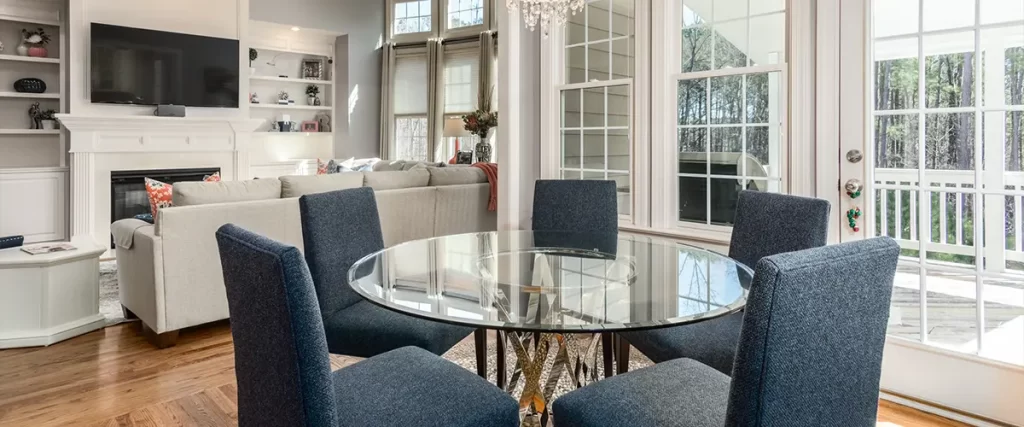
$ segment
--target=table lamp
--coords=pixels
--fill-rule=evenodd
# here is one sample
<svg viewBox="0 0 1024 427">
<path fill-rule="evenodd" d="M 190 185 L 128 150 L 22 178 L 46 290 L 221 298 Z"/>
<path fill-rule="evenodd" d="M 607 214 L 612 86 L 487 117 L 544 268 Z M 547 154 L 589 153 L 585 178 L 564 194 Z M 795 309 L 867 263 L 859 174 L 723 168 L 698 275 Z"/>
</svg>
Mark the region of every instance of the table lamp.
<svg viewBox="0 0 1024 427">
<path fill-rule="evenodd" d="M 446 118 L 443 132 L 443 136 L 447 138 L 456 138 L 455 145 L 455 152 L 452 157 L 448 162 L 448 164 L 456 164 L 457 162 L 458 153 L 460 150 L 460 142 L 458 138 L 471 136 L 470 132 L 464 129 L 464 124 L 461 117 L 452 117 Z"/>
</svg>

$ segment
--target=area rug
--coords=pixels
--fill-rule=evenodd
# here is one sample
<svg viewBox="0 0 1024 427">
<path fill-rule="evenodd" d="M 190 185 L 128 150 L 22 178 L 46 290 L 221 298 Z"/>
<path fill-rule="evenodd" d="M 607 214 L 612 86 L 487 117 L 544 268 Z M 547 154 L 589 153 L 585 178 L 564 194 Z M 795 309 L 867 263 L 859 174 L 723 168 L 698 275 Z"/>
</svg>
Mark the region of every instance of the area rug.
<svg viewBox="0 0 1024 427">
<path fill-rule="evenodd" d="M 119 298 L 116 260 L 100 262 L 100 312 L 106 319 L 106 325 L 110 326 L 125 322 Z M 443 357 L 469 370 L 476 372 L 476 356 L 474 340 L 472 334 L 444 354 Z M 488 338 L 488 379 L 492 382 L 496 381 L 496 334 L 492 331 Z M 637 350 L 632 348 L 630 359 L 630 370 L 638 369 L 653 363 Z M 568 376 L 563 376 L 557 384 L 554 394 L 558 396 L 574 389 L 575 385 Z M 511 378 L 516 357 L 509 345 L 506 354 L 507 378 Z M 541 383 L 545 384 L 555 359 L 555 352 L 553 347 L 546 362 L 548 368 L 542 376 Z M 585 334 L 576 335 L 576 347 L 581 348 L 586 348 L 591 337 Z M 599 342 L 596 347 L 597 361 L 600 369 L 602 349 Z M 516 392 L 521 391 L 522 383 L 516 388 Z"/>
</svg>

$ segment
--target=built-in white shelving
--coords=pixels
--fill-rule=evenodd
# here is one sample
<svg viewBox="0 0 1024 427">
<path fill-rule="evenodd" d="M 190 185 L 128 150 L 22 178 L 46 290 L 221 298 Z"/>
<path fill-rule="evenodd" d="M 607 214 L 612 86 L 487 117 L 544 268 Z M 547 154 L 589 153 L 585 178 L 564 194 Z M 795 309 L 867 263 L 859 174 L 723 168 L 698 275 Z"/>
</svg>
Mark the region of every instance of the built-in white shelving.
<svg viewBox="0 0 1024 427">
<path fill-rule="evenodd" d="M 35 24 L 39 25 L 56 26 L 60 26 L 60 22 L 55 20 L 43 18 L 38 18 L 22 16 L 15 16 L 4 14 L 0 14 L 0 21 L 7 21 L 14 22 Z"/>
<path fill-rule="evenodd" d="M 316 56 L 327 56 L 322 52 L 318 52 L 313 50 L 309 50 L 298 48 L 289 48 L 275 47 L 263 45 L 255 45 L 250 46 L 260 51 L 269 51 L 283 53 L 287 53 L 303 55 Z"/>
<path fill-rule="evenodd" d="M 0 61 L 12 61 L 21 62 L 42 63 L 58 65 L 60 64 L 60 58 L 43 58 L 37 57 L 23 56 L 4 54 L 0 54 Z"/>
<path fill-rule="evenodd" d="M 59 135 L 61 130 L 48 130 L 26 129 L 0 129 L 0 135 Z"/>
<path fill-rule="evenodd" d="M 0 98 L 13 98 L 36 99 L 60 99 L 60 93 L 33 93 L 11 92 L 0 92 Z"/>
<path fill-rule="evenodd" d="M 290 110 L 306 110 L 329 111 L 333 110 L 331 106 L 314 106 L 294 104 L 287 105 L 277 104 L 250 104 L 250 108 L 267 109 Z"/>
<path fill-rule="evenodd" d="M 250 80 L 267 81 L 286 83 L 312 84 L 319 85 L 332 85 L 334 81 L 293 78 L 288 78 L 272 76 L 250 76 Z"/>
</svg>

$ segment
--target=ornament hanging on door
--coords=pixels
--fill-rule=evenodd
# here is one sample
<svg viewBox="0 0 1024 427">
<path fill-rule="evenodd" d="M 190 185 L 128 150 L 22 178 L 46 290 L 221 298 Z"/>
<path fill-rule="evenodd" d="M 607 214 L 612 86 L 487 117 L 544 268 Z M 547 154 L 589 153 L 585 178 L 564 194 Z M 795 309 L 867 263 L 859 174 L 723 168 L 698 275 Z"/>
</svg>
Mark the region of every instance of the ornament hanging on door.
<svg viewBox="0 0 1024 427">
<path fill-rule="evenodd" d="M 862 191 L 862 185 L 860 181 L 856 179 L 849 179 L 845 185 L 846 193 L 851 199 L 856 199 L 861 195 Z"/>
<path fill-rule="evenodd" d="M 855 207 L 847 211 L 847 215 L 848 223 L 849 227 L 855 232 L 859 232 L 860 229 L 857 222 L 861 216 L 861 211 L 859 207 Z"/>
</svg>

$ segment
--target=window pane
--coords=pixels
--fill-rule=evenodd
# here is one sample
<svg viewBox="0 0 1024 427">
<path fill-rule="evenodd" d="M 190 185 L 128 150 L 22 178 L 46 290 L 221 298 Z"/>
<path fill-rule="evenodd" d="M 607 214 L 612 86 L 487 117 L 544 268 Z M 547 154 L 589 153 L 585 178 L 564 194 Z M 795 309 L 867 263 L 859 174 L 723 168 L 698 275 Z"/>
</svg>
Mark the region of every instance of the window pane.
<svg viewBox="0 0 1024 427">
<path fill-rule="evenodd" d="M 708 104 L 707 91 L 707 79 L 696 79 L 692 80 L 683 80 L 679 82 L 678 97 L 678 116 L 680 125 L 694 125 L 707 123 L 707 108 Z"/>
<path fill-rule="evenodd" d="M 909 43 L 898 42 L 879 47 L 882 43 L 876 44 L 876 59 L 874 69 L 874 101 L 876 110 L 901 110 L 918 108 L 919 83 L 918 79 L 919 67 L 917 56 L 917 39 L 913 38 Z M 881 58 L 879 53 L 883 53 L 887 55 Z"/>
<path fill-rule="evenodd" d="M 422 32 L 427 32 L 431 30 L 431 9 L 429 0 L 423 1 L 400 1 L 395 3 L 393 31 L 394 34 L 402 34 Z"/>
<path fill-rule="evenodd" d="M 712 77 L 711 82 L 710 116 L 712 124 L 722 124 L 741 123 L 743 114 L 742 112 L 744 99 L 743 96 L 743 76 Z"/>
<path fill-rule="evenodd" d="M 610 22 L 610 0 L 598 0 L 589 3 L 586 8 L 587 22 L 587 42 L 600 41 L 609 39 Z"/>
<path fill-rule="evenodd" d="M 716 225 L 726 225 L 731 226 L 734 221 L 736 207 L 736 203 L 739 193 L 742 189 L 740 181 L 733 179 L 711 179 L 708 187 L 710 195 L 710 223 Z"/>
<path fill-rule="evenodd" d="M 785 50 L 786 42 L 786 18 L 785 13 L 776 13 L 769 15 L 752 17 L 749 21 L 750 28 L 748 33 L 750 37 L 748 55 L 752 65 L 777 64 L 785 62 L 786 56 Z"/>
<path fill-rule="evenodd" d="M 1019 0 L 981 0 L 981 23 L 984 24 L 1019 21 L 1024 20 L 1024 3 Z"/>
<path fill-rule="evenodd" d="M 605 170 L 605 130 L 585 130 L 583 136 L 583 168 L 588 169 Z"/>
<path fill-rule="evenodd" d="M 562 128 L 576 128 L 581 127 L 581 107 L 580 102 L 581 90 L 567 90 L 562 92 Z"/>
<path fill-rule="evenodd" d="M 577 130 L 571 131 L 562 131 L 562 168 L 581 168 L 581 133 Z"/>
<path fill-rule="evenodd" d="M 624 129 L 608 129 L 607 146 L 607 150 L 608 162 L 607 166 L 609 170 L 629 171 L 631 169 L 630 160 L 630 150 L 629 131 Z"/>
<path fill-rule="evenodd" d="M 461 28 L 483 24 L 483 5 L 481 1 L 463 0 L 449 0 L 447 9 L 448 21 L 447 19 L 449 29 Z"/>
<path fill-rule="evenodd" d="M 607 101 L 607 123 L 609 127 L 628 127 L 630 123 L 631 106 L 629 90 L 629 86 L 614 86 L 608 88 Z"/>
<path fill-rule="evenodd" d="M 566 59 L 566 83 L 581 83 L 586 81 L 586 46 L 577 46 L 573 47 L 567 48 Z"/>
<path fill-rule="evenodd" d="M 974 113 L 967 113 L 951 114 L 943 113 L 941 114 L 926 114 L 926 151 L 925 156 L 927 169 L 944 170 L 974 170 L 974 152 L 975 146 Z M 973 176 L 967 180 L 973 183 Z"/>
<path fill-rule="evenodd" d="M 955 107 L 965 107 L 974 105 L 974 80 L 979 77 L 975 66 L 974 49 L 974 32 L 959 32 L 959 33 L 935 35 L 925 37 L 924 41 L 926 84 L 925 91 L 927 107 L 932 108 Z"/>
<path fill-rule="evenodd" d="M 610 42 L 604 41 L 597 43 L 592 43 L 588 45 L 587 72 L 587 81 L 604 80 L 608 80 L 610 75 Z"/>
<path fill-rule="evenodd" d="M 873 5 L 872 18 L 873 16 L 874 37 L 882 37 L 914 33 L 918 30 L 919 18 L 919 0 L 876 0 Z"/>
<path fill-rule="evenodd" d="M 395 159 L 412 160 L 420 160 L 425 161 L 427 158 L 427 120 L 425 116 L 423 117 L 400 117 L 396 118 L 395 127 Z"/>
<path fill-rule="evenodd" d="M 583 92 L 583 127 L 605 127 L 605 87 L 586 89 Z"/>
<path fill-rule="evenodd" d="M 924 14 L 923 31 L 931 31 L 945 29 L 966 27 L 973 26 L 975 22 L 975 0 L 923 0 Z"/>
<path fill-rule="evenodd" d="M 1024 48 L 1024 25 L 1017 25 L 1010 27 L 982 30 L 981 35 L 983 90 L 987 91 L 983 97 L 983 105 L 989 106 L 1012 105 L 1024 105 Z"/>
<path fill-rule="evenodd" d="M 468 51 L 446 52 L 444 61 L 444 83 L 445 87 L 444 112 L 449 113 L 468 113 L 476 110 L 479 99 L 479 61 L 477 49 Z"/>
<path fill-rule="evenodd" d="M 738 20 L 714 25 L 714 35 L 713 39 L 714 49 L 714 68 L 717 69 L 743 67 L 747 65 L 747 24 L 746 20 Z"/>
<path fill-rule="evenodd" d="M 707 183 L 708 179 L 703 177 L 679 177 L 679 221 L 698 223 L 703 224 L 707 224 Z"/>
<path fill-rule="evenodd" d="M 918 165 L 918 115 L 880 115 L 875 118 L 874 136 L 875 144 L 875 167 L 884 168 L 901 168 L 916 169 Z"/>
<path fill-rule="evenodd" d="M 614 181 L 616 185 L 618 212 L 621 215 L 631 215 L 631 185 L 629 173 L 614 173 L 610 172 L 608 175 L 608 179 Z"/>
<path fill-rule="evenodd" d="M 394 83 L 394 90 L 393 107 L 395 115 L 420 114 L 427 115 L 427 67 L 425 55 L 403 56 L 396 58 L 395 70 L 393 79 Z"/>
</svg>

